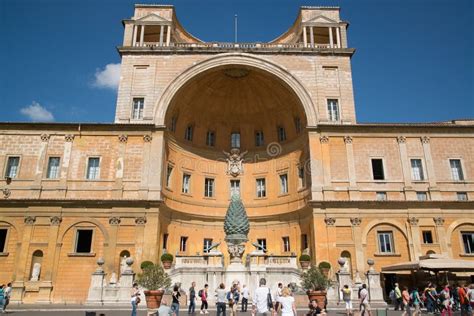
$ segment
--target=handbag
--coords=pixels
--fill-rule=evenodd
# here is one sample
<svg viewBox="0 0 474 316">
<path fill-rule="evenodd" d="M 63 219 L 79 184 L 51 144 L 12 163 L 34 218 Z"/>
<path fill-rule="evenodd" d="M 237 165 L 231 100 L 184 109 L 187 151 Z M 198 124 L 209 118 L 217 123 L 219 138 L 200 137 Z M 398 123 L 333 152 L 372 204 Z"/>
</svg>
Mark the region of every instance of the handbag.
<svg viewBox="0 0 474 316">
<path fill-rule="evenodd" d="M 273 308 L 273 304 L 271 295 L 270 290 L 269 288 L 267 296 L 267 306 L 269 310 Z"/>
</svg>

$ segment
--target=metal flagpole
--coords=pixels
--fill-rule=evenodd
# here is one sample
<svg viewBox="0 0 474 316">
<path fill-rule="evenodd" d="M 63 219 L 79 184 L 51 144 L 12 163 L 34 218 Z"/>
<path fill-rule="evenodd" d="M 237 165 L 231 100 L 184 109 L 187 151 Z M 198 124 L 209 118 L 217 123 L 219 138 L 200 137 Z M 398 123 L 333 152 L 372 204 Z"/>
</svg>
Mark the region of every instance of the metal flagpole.
<svg viewBox="0 0 474 316">
<path fill-rule="evenodd" d="M 237 31 L 238 25 L 237 18 L 238 18 L 237 14 L 235 14 L 234 19 L 234 34 L 235 32 L 234 36 L 235 34 L 234 38 L 234 42 L 237 43 L 238 34 Z"/>
</svg>

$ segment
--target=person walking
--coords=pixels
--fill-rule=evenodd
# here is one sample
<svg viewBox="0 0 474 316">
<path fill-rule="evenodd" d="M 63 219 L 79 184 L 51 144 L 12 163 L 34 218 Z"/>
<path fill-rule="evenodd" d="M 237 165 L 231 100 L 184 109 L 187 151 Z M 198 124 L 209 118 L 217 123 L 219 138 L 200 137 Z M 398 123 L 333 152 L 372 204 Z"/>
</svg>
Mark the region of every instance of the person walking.
<svg viewBox="0 0 474 316">
<path fill-rule="evenodd" d="M 196 283 L 193 281 L 190 288 L 189 289 L 189 301 L 188 314 L 195 313 L 195 305 L 196 293 L 195 289 Z"/>
<path fill-rule="evenodd" d="M 405 285 L 401 294 L 402 294 L 402 309 L 403 311 L 402 316 L 411 316 L 410 301 L 410 295 L 408 291 L 408 289 Z"/>
<path fill-rule="evenodd" d="M 434 313 L 434 307 L 436 302 L 436 298 L 433 296 L 432 291 L 432 285 L 433 284 L 429 283 L 428 284 L 424 291 L 424 295 L 426 302 L 427 313 L 432 314 Z"/>
<path fill-rule="evenodd" d="M 6 308 L 8 305 L 10 300 L 12 289 L 12 284 L 10 283 L 8 283 L 6 288 L 4 290 L 4 299 L 5 301 L 3 306 L 3 310 L 4 314 L 6 312 Z"/>
<path fill-rule="evenodd" d="M 266 278 L 261 278 L 259 282 L 259 287 L 255 291 L 253 295 L 252 310 L 252 314 L 258 316 L 270 316 L 273 309 L 273 300 L 270 289 L 266 285 Z"/>
<path fill-rule="evenodd" d="M 348 316 L 352 315 L 352 308 L 353 308 L 351 299 L 352 293 L 352 292 L 348 285 L 346 284 L 341 290 L 342 296 L 342 300 L 345 302 L 346 314 Z"/>
<path fill-rule="evenodd" d="M 442 291 L 440 293 L 440 298 L 442 305 L 442 307 L 441 316 L 446 316 L 444 315 L 448 314 L 448 316 L 452 316 L 451 300 L 451 296 L 449 288 L 449 284 L 446 284 Z"/>
<path fill-rule="evenodd" d="M 395 285 L 394 291 L 395 295 L 395 308 L 396 312 L 398 310 L 404 309 L 402 307 L 402 296 L 400 288 L 398 283 L 393 284 Z"/>
<path fill-rule="evenodd" d="M 415 286 L 412 291 L 410 295 L 410 300 L 412 303 L 415 310 L 416 311 L 412 314 L 415 316 L 420 316 L 421 314 L 421 310 L 420 306 L 421 304 L 421 299 L 417 288 Z"/>
<path fill-rule="evenodd" d="M 468 294 L 469 289 L 464 285 L 466 284 L 463 284 L 459 286 L 458 291 L 459 301 L 460 299 L 461 316 L 471 316 L 470 304 Z"/>
<path fill-rule="evenodd" d="M 136 316 L 137 314 L 137 306 L 140 301 L 140 294 L 139 290 L 138 285 L 137 283 L 133 283 L 132 288 L 130 292 L 131 297 L 131 301 L 132 309 L 131 316 Z"/>
<path fill-rule="evenodd" d="M 245 284 L 244 283 L 243 288 L 241 294 L 242 297 L 241 312 L 247 312 L 248 305 L 249 291 Z"/>
<path fill-rule="evenodd" d="M 237 314 L 237 310 L 238 304 L 240 300 L 240 293 L 239 288 L 237 283 L 234 283 L 232 287 L 230 293 L 230 298 L 227 300 L 229 301 L 230 313 L 231 316 L 236 316 Z"/>
<path fill-rule="evenodd" d="M 278 283 L 277 288 L 275 292 L 275 297 L 274 310 L 277 311 L 279 310 L 279 297 L 281 297 L 282 293 L 283 286 L 282 283 Z"/>
<path fill-rule="evenodd" d="M 201 305 L 200 314 L 209 314 L 208 309 L 208 300 L 207 302 L 208 296 L 208 284 L 205 284 L 204 288 L 200 290 L 198 294 L 201 299 Z"/>
<path fill-rule="evenodd" d="M 276 299 L 278 303 L 279 309 L 276 309 L 277 313 L 281 309 L 281 316 L 297 316 L 297 314 L 294 297 L 291 296 L 291 292 L 289 288 L 287 287 L 286 287 L 281 290 L 281 295 Z"/>
<path fill-rule="evenodd" d="M 219 315 L 225 316 L 226 314 L 226 292 L 224 283 L 221 283 L 217 289 L 215 290 L 217 298 L 216 301 L 217 312 L 217 316 L 221 316 Z"/>
<path fill-rule="evenodd" d="M 372 316 L 369 301 L 369 295 L 366 284 L 363 284 L 360 293 L 360 302 L 361 316 L 365 315 L 365 312 L 369 313 L 368 314 L 368 316 Z"/>
<path fill-rule="evenodd" d="M 179 316 L 179 299 L 181 295 L 179 290 L 179 286 L 178 285 L 174 285 L 172 295 L 172 301 L 171 308 L 175 316 Z"/>
</svg>

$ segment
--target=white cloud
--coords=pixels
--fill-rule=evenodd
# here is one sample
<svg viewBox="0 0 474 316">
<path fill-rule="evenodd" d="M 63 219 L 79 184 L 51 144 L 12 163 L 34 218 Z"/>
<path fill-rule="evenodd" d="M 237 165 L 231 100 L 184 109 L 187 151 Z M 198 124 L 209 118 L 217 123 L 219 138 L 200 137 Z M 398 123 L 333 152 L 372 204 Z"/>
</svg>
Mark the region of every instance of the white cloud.
<svg viewBox="0 0 474 316">
<path fill-rule="evenodd" d="M 25 107 L 20 109 L 21 114 L 25 115 L 26 116 L 32 121 L 50 122 L 54 121 L 54 117 L 52 113 L 35 101 L 33 101 L 31 105 Z"/>
<path fill-rule="evenodd" d="M 99 88 L 105 88 L 112 89 L 116 90 L 118 87 L 120 79 L 120 64 L 107 64 L 104 69 L 97 69 L 95 75 L 95 79 L 92 85 Z"/>
</svg>

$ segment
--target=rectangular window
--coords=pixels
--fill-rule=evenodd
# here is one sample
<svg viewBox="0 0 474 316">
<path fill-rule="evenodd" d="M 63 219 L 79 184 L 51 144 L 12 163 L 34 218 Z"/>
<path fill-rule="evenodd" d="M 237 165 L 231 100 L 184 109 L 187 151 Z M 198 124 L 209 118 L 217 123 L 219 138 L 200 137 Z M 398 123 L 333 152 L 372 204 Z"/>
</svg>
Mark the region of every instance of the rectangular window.
<svg viewBox="0 0 474 316">
<path fill-rule="evenodd" d="M 169 235 L 170 234 L 166 233 L 164 234 L 163 235 L 163 249 L 167 249 L 167 243 Z"/>
<path fill-rule="evenodd" d="M 232 197 L 234 195 L 240 196 L 240 180 L 231 180 L 230 183 L 230 197 Z"/>
<path fill-rule="evenodd" d="M 265 252 L 267 249 L 266 239 L 257 239 L 257 244 L 258 244 L 262 247 Z"/>
<path fill-rule="evenodd" d="M 295 117 L 294 119 L 295 129 L 297 134 L 299 134 L 301 132 L 302 128 L 301 123 L 301 119 L 299 117 Z"/>
<path fill-rule="evenodd" d="M 423 171 L 422 160 L 420 159 L 411 159 L 412 178 L 412 180 L 417 181 L 425 180 L 424 179 L 424 175 Z"/>
<path fill-rule="evenodd" d="M 170 131 L 175 132 L 176 130 L 177 120 L 177 116 L 173 116 L 171 119 Z"/>
<path fill-rule="evenodd" d="M 461 160 L 459 159 L 449 159 L 450 163 L 452 178 L 455 181 L 460 181 L 464 180 L 464 177 L 462 169 Z"/>
<path fill-rule="evenodd" d="M 209 146 L 214 147 L 215 145 L 215 132 L 211 131 L 209 131 L 207 132 L 206 141 L 206 145 Z"/>
<path fill-rule="evenodd" d="M 301 249 L 302 251 L 308 248 L 308 241 L 307 234 L 302 234 L 301 237 Z"/>
<path fill-rule="evenodd" d="M 232 132 L 234 133 L 231 133 L 231 148 L 240 148 L 240 133 L 236 132 Z"/>
<path fill-rule="evenodd" d="M 186 250 L 188 237 L 184 236 L 181 236 L 180 241 L 180 250 L 181 252 L 185 252 Z"/>
<path fill-rule="evenodd" d="M 187 174 L 183 174 L 182 191 L 182 193 L 190 193 L 190 181 L 191 175 Z"/>
<path fill-rule="evenodd" d="M 203 252 L 205 253 L 209 253 L 210 249 L 209 249 L 212 245 L 212 243 L 213 239 L 207 238 L 204 239 L 203 248 Z"/>
<path fill-rule="evenodd" d="M 93 230 L 91 229 L 78 229 L 76 233 L 76 238 L 75 253 L 90 253 L 92 249 L 92 242 Z"/>
<path fill-rule="evenodd" d="M 305 171 L 304 166 L 299 166 L 298 169 L 298 188 L 304 188 L 305 186 Z"/>
<path fill-rule="evenodd" d="M 336 99 L 328 99 L 327 102 L 328 117 L 329 121 L 334 122 L 336 122 L 340 120 L 339 111 L 338 100 Z"/>
<path fill-rule="evenodd" d="M 171 179 L 173 168 L 173 166 L 172 165 L 168 165 L 167 169 L 166 180 L 166 187 L 168 187 L 168 189 L 171 185 Z"/>
<path fill-rule="evenodd" d="M 286 140 L 287 139 L 286 135 L 286 131 L 284 127 L 283 126 L 279 126 L 277 129 L 278 135 L 278 140 L 281 142 Z"/>
<path fill-rule="evenodd" d="M 0 229 L 0 253 L 4 253 L 6 249 L 6 241 L 8 230 L 8 229 L 4 228 L 6 229 Z"/>
<path fill-rule="evenodd" d="M 282 237 L 283 243 L 283 251 L 286 252 L 290 252 L 290 240 L 288 236 L 284 236 L 286 237 Z"/>
<path fill-rule="evenodd" d="M 461 233 L 464 247 L 465 254 L 474 254 L 474 232 L 463 232 Z"/>
<path fill-rule="evenodd" d="M 384 180 L 385 178 L 384 174 L 383 161 L 383 160 L 378 158 L 376 159 L 371 159 L 372 167 L 373 179 L 376 180 Z"/>
<path fill-rule="evenodd" d="M 385 192 L 379 191 L 381 192 L 376 192 L 376 197 L 377 201 L 386 201 L 387 199 L 387 193 Z"/>
<path fill-rule="evenodd" d="M 87 172 L 86 177 L 89 180 L 98 180 L 100 175 L 100 158 L 96 157 L 90 157 L 88 160 Z"/>
<path fill-rule="evenodd" d="M 392 253 L 394 252 L 393 243 L 393 233 L 391 232 L 378 232 L 379 250 L 380 253 Z"/>
<path fill-rule="evenodd" d="M 468 199 L 468 197 L 467 192 L 459 192 L 455 193 L 457 194 L 457 200 L 460 201 L 467 201 Z"/>
<path fill-rule="evenodd" d="M 214 179 L 212 178 L 206 178 L 205 181 L 205 197 L 213 197 L 214 195 Z"/>
<path fill-rule="evenodd" d="M 6 170 L 5 171 L 5 177 L 16 178 L 18 174 L 19 169 L 19 165 L 20 157 L 8 157 Z"/>
<path fill-rule="evenodd" d="M 288 192 L 288 178 L 287 174 L 282 174 L 278 177 L 280 177 L 280 193 L 283 194 L 287 194 Z"/>
<path fill-rule="evenodd" d="M 258 148 L 259 147 L 264 145 L 264 135 L 263 131 L 256 131 L 255 134 L 255 144 Z"/>
<path fill-rule="evenodd" d="M 257 197 L 259 198 L 266 197 L 266 187 L 265 178 L 261 178 L 256 180 L 256 187 Z"/>
<path fill-rule="evenodd" d="M 427 192 L 416 192 L 418 202 L 419 201 L 427 201 L 428 199 Z"/>
<path fill-rule="evenodd" d="M 422 231 L 423 241 L 424 244 L 432 244 L 433 242 L 433 240 L 432 231 Z"/>
<path fill-rule="evenodd" d="M 144 103 L 144 98 L 134 98 L 133 101 L 132 120 L 139 120 L 143 119 Z"/>
<path fill-rule="evenodd" d="M 60 170 L 60 158 L 58 157 L 50 157 L 48 161 L 47 176 L 48 179 L 55 179 L 59 178 Z"/>
<path fill-rule="evenodd" d="M 193 137 L 193 127 L 192 125 L 188 125 L 186 128 L 185 133 L 185 140 L 192 141 Z"/>
</svg>

